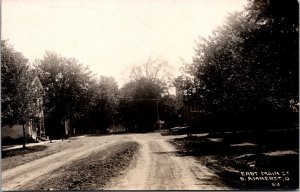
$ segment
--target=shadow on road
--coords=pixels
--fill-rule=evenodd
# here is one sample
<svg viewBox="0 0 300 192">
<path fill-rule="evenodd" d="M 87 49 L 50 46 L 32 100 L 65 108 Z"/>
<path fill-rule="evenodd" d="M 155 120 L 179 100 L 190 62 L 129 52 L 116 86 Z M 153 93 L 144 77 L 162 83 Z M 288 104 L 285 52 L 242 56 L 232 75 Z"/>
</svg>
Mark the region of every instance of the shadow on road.
<svg viewBox="0 0 300 192">
<path fill-rule="evenodd" d="M 36 145 L 38 146 L 33 146 L 22 148 L 13 149 L 5 151 L 2 151 L 2 158 L 11 157 L 9 156 L 23 155 L 35 152 L 44 150 L 49 147 L 42 145 Z"/>
<path fill-rule="evenodd" d="M 297 129 L 290 131 L 260 132 L 235 133 L 222 134 L 199 137 L 187 137 L 170 140 L 178 149 L 177 155 L 182 156 L 191 156 L 196 157 L 197 161 L 214 171 L 222 180 L 227 185 L 235 189 L 294 189 L 298 188 L 299 182 L 299 133 Z M 246 175 L 246 173 L 251 175 Z"/>
</svg>

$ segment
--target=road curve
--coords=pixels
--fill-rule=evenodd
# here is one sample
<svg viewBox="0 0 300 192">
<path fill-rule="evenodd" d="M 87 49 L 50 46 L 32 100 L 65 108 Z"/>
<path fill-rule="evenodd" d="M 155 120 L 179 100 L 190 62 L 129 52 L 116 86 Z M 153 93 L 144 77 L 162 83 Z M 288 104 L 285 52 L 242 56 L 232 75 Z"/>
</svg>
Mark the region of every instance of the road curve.
<svg viewBox="0 0 300 192">
<path fill-rule="evenodd" d="M 178 156 L 174 147 L 166 140 L 172 137 L 162 136 L 158 133 L 154 133 L 150 134 L 140 134 L 132 135 L 132 140 L 136 141 L 142 146 L 137 156 L 125 174 L 113 180 L 106 188 L 108 190 L 216 190 L 220 189 L 223 190 L 228 189 L 219 179 L 216 175 L 212 173 L 209 169 L 196 163 L 192 157 L 188 157 Z"/>
<path fill-rule="evenodd" d="M 178 156 L 174 146 L 170 144 L 167 140 L 179 136 L 162 136 L 158 133 L 151 133 L 149 134 L 133 134 L 115 135 L 100 137 L 91 137 L 81 138 L 72 142 L 71 144 L 65 143 L 69 147 L 59 152 L 27 163 L 2 172 L 2 190 L 17 190 L 30 183 L 34 184 L 33 181 L 37 181 L 48 173 L 58 168 L 79 158 L 87 156 L 95 151 L 105 150 L 109 146 L 120 142 L 129 141 L 136 141 L 142 146 L 131 162 L 127 170 L 117 177 L 112 179 L 105 187 L 105 189 L 112 190 L 128 190 L 132 189 L 141 190 L 214 190 L 222 189 L 221 190 L 229 189 L 219 180 L 219 178 L 207 168 L 197 163 L 193 157 Z"/>
</svg>

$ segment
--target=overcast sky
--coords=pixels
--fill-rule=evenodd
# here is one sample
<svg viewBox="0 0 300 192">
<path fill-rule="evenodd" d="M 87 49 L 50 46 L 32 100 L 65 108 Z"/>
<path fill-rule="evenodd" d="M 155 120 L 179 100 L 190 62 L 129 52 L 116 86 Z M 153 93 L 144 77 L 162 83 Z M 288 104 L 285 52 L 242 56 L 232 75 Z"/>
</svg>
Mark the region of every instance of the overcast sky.
<svg viewBox="0 0 300 192">
<path fill-rule="evenodd" d="M 85 65 L 89 65 L 91 70 L 101 75 L 112 76 L 118 81 L 120 86 L 127 79 L 126 71 L 130 65 L 145 61 L 149 57 L 163 57 L 177 71 L 181 64 L 181 58 L 187 62 L 191 61 L 194 54 L 195 41 L 199 35 L 207 37 L 215 28 L 223 23 L 227 14 L 237 10 L 242 10 L 247 1 L 243 0 L 2 0 L 2 39 L 8 39 L 9 43 L 13 45 L 16 51 L 22 52 L 31 62 L 38 58 L 42 58 L 46 50 L 54 51 L 63 56 L 74 57 Z"/>
</svg>

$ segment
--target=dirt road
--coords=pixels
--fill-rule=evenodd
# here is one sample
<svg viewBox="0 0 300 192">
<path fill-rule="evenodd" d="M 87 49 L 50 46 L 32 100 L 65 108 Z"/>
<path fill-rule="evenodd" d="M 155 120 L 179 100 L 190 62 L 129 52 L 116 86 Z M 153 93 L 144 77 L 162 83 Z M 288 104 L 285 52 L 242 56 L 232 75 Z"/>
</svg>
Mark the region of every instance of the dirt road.
<svg viewBox="0 0 300 192">
<path fill-rule="evenodd" d="M 132 135 L 132 139 L 142 145 L 137 158 L 132 163 L 126 174 L 117 178 L 107 185 L 106 189 L 121 190 L 129 190 L 133 189 L 142 190 L 192 190 L 229 189 L 222 184 L 216 175 L 212 173 L 209 169 L 196 163 L 192 157 L 187 157 L 179 156 L 173 145 L 166 141 L 169 139 L 174 138 L 174 136 L 162 136 L 158 133 L 151 134 Z"/>
<path fill-rule="evenodd" d="M 79 158 L 85 157 L 94 152 L 102 149 L 117 142 L 121 142 L 122 138 L 124 141 L 128 137 L 119 138 L 116 136 L 107 136 L 103 137 L 87 137 L 81 138 L 77 140 L 70 144 L 65 141 L 66 145 L 69 145 L 69 147 L 59 152 L 27 163 L 2 172 L 2 190 L 16 190 L 20 188 L 27 183 L 40 177 L 45 174 L 62 166 L 63 165 L 75 160 Z M 54 145 L 59 143 L 53 143 L 47 145 Z"/>
<path fill-rule="evenodd" d="M 168 139 L 174 138 L 174 136 L 162 136 L 158 133 L 153 133 L 149 134 L 137 134 L 115 135 L 100 137 L 86 137 L 80 138 L 75 141 L 67 148 L 57 153 L 27 163 L 2 172 L 2 190 L 16 190 L 36 179 L 68 163 L 80 158 L 85 157 L 94 152 L 100 151 L 114 144 L 129 141 L 135 141 L 141 145 L 140 149 L 135 156 L 134 160 L 130 162 L 128 169 L 119 176 L 113 179 L 106 185 L 105 189 L 117 189 L 121 190 L 132 189 L 147 189 L 154 190 L 173 189 L 190 190 L 195 189 L 199 190 L 216 189 L 227 189 L 209 169 L 196 163 L 192 157 L 187 157 L 179 156 L 176 152 L 174 146 L 167 142 Z"/>
</svg>

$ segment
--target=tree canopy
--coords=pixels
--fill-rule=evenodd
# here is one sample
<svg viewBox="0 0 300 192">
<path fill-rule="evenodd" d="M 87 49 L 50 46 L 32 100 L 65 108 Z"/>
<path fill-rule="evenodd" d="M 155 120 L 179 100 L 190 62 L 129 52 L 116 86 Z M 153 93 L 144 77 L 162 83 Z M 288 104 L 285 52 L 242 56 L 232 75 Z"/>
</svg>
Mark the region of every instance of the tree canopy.
<svg viewBox="0 0 300 192">
<path fill-rule="evenodd" d="M 9 45 L 5 41 L 1 41 L 1 98 L 1 115 L 2 125 L 6 125 L 23 124 L 32 116 L 35 110 L 33 106 L 29 105 L 33 99 L 32 94 L 34 94 L 33 87 L 30 86 L 33 80 L 32 74 L 29 69 L 28 60 L 20 53 L 15 51 L 13 47 Z"/>
<path fill-rule="evenodd" d="M 154 129 L 158 126 L 157 123 L 163 116 L 159 115 L 163 113 L 163 109 L 167 109 L 166 107 L 166 102 L 162 101 L 168 101 L 173 98 L 163 100 L 163 94 L 167 92 L 168 79 L 169 75 L 167 71 L 169 66 L 167 62 L 163 60 L 152 60 L 150 57 L 146 62 L 139 65 L 133 66 L 132 70 L 131 81 L 124 85 L 120 91 L 121 96 L 120 105 L 120 120 L 127 129 L 133 131 L 142 131 L 142 132 L 155 130 Z M 165 120 L 171 116 L 166 114 L 168 112 L 165 112 Z M 174 113 L 174 111 L 170 110 L 169 113 Z M 174 109 L 170 106 L 168 109 Z M 169 102 L 169 106 L 173 102 Z"/>
<path fill-rule="evenodd" d="M 226 121 L 230 121 L 231 125 L 239 119 L 244 123 L 253 121 L 254 119 L 264 125 L 273 125 L 271 119 L 279 117 L 278 113 L 281 112 L 287 113 L 293 111 L 291 105 L 297 105 L 298 97 L 298 34 L 299 30 L 298 21 L 298 1 L 292 1 L 286 2 L 273 0 L 269 1 L 259 0 L 250 1 L 244 12 L 236 12 L 229 15 L 225 24 L 214 31 L 212 35 L 208 38 L 203 38 L 199 39 L 190 72 L 194 82 L 197 93 L 195 95 L 198 101 L 199 108 L 207 114 L 211 114 Z"/>
<path fill-rule="evenodd" d="M 30 83 L 33 77 L 38 76 L 44 88 L 45 93 L 44 97 L 46 128 L 49 134 L 63 135 L 65 122 L 70 122 L 71 126 L 83 133 L 90 132 L 105 132 L 115 125 L 121 125 L 130 131 L 153 131 L 161 120 L 165 121 L 165 125 L 172 126 L 177 123 L 179 106 L 178 99 L 168 94 L 169 85 L 175 85 L 177 92 L 185 96 L 186 100 L 180 104 L 185 106 L 193 120 L 204 121 L 212 127 L 230 126 L 238 129 L 242 127 L 256 127 L 293 126 L 295 121 L 294 113 L 299 111 L 299 57 L 299 8 L 298 1 L 292 0 L 285 2 L 278 0 L 250 0 L 244 11 L 229 14 L 225 23 L 219 27 L 207 38 L 198 38 L 192 63 L 184 65 L 182 75 L 172 80 L 171 68 L 166 60 L 159 58 L 149 58 L 144 62 L 132 66 L 130 73 L 130 81 L 119 89 L 115 78 L 95 75 L 86 67 L 74 58 L 67 58 L 52 52 L 46 52 L 43 58 L 34 61 L 34 69 L 30 68 L 27 60 L 21 53 L 17 52 L 4 41 L 1 42 L 2 50 L 1 58 L 2 112 L 2 125 L 13 124 L 27 121 L 33 113 L 35 107 L 30 105 L 34 92 Z"/>
</svg>

